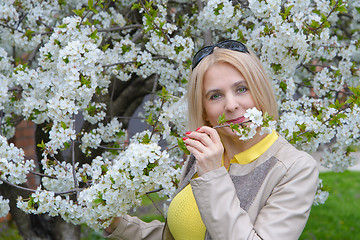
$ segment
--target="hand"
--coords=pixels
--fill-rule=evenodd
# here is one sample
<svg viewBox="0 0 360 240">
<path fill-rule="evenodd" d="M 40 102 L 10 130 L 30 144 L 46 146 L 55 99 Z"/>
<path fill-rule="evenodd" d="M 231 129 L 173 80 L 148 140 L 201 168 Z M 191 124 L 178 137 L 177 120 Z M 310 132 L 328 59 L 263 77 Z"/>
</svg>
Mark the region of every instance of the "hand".
<svg viewBox="0 0 360 240">
<path fill-rule="evenodd" d="M 215 129 L 207 126 L 203 126 L 194 132 L 186 132 L 187 137 L 183 139 L 185 143 L 187 148 L 195 157 L 197 161 L 196 162 L 198 177 L 205 173 L 216 169 L 221 167 L 224 150 L 220 137 Z"/>
</svg>

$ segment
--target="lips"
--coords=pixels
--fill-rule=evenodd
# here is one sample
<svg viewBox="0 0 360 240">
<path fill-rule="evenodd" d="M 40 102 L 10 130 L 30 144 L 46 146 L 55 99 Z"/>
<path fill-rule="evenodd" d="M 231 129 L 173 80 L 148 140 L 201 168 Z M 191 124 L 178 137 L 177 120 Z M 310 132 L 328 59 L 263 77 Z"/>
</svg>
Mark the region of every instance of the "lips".
<svg viewBox="0 0 360 240">
<path fill-rule="evenodd" d="M 235 124 L 239 124 L 243 122 L 245 119 L 246 118 L 242 116 L 242 117 L 237 118 L 229 120 L 227 122 Z"/>
</svg>

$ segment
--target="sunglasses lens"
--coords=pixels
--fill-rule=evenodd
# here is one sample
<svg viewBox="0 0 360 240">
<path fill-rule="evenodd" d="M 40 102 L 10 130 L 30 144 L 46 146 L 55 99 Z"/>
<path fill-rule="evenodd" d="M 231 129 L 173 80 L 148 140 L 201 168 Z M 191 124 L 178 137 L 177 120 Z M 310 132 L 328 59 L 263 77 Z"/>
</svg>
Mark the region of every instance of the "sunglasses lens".
<svg viewBox="0 0 360 240">
<path fill-rule="evenodd" d="M 202 59 L 210 54 L 211 54 L 212 50 L 213 50 L 213 46 L 207 46 L 203 48 L 198 51 L 195 55 L 192 62 L 192 69 L 194 69 Z"/>
<path fill-rule="evenodd" d="M 213 46 L 207 46 L 199 50 L 195 55 L 192 62 L 192 69 L 194 69 L 199 63 L 202 59 L 211 54 L 214 48 L 217 47 L 232 50 L 241 52 L 245 53 L 249 53 L 248 49 L 247 48 L 243 43 L 233 40 L 227 40 L 216 44 Z"/>
<path fill-rule="evenodd" d="M 215 46 L 222 48 L 229 49 L 229 50 L 233 50 L 246 53 L 249 53 L 246 46 L 242 43 L 237 41 L 231 40 L 226 40 L 228 41 L 224 41 L 217 44 Z"/>
</svg>

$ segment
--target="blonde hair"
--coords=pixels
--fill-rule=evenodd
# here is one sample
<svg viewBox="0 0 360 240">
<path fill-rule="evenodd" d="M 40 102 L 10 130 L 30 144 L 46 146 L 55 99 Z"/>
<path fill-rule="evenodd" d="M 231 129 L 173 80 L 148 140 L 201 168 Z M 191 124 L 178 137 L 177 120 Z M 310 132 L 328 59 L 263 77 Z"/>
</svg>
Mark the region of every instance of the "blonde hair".
<svg viewBox="0 0 360 240">
<path fill-rule="evenodd" d="M 247 82 L 251 94 L 256 107 L 264 113 L 266 112 L 277 120 L 278 118 L 278 107 L 273 89 L 269 79 L 263 68 L 261 63 L 253 52 L 245 53 L 235 51 L 221 48 L 215 48 L 212 54 L 209 55 L 204 58 L 191 73 L 188 85 L 187 97 L 188 101 L 188 112 L 189 116 L 188 126 L 190 130 L 193 130 L 204 125 L 208 125 L 204 119 L 203 96 L 203 86 L 204 76 L 207 70 L 216 63 L 222 62 L 230 64 L 240 72 Z"/>
</svg>

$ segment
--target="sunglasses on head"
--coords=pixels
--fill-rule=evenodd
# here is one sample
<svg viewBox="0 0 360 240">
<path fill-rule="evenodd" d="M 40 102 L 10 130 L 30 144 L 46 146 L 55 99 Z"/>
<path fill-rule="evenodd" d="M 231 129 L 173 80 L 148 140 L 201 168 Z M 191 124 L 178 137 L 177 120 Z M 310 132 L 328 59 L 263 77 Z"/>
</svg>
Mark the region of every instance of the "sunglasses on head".
<svg viewBox="0 0 360 240">
<path fill-rule="evenodd" d="M 201 49 L 194 55 L 192 63 L 192 70 L 199 64 L 202 59 L 209 55 L 213 53 L 214 48 L 217 47 L 231 50 L 245 53 L 249 53 L 249 52 L 246 46 L 242 43 L 238 41 L 232 40 L 227 40 L 223 41 L 211 46 L 207 46 Z"/>
</svg>

